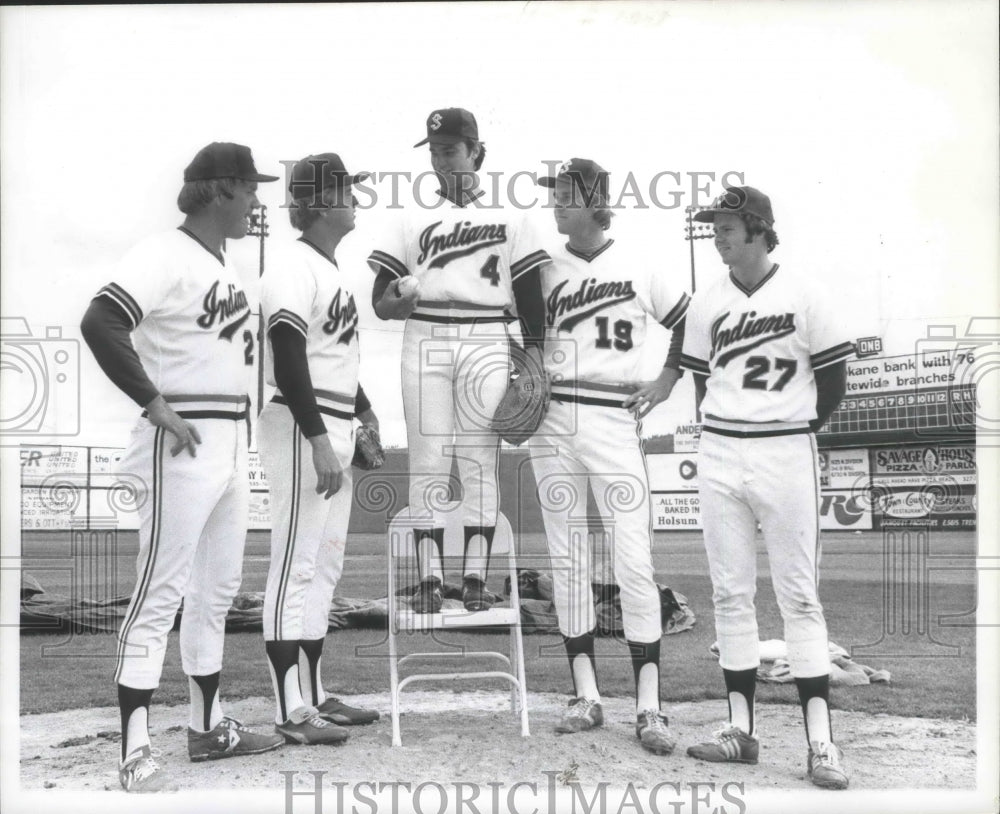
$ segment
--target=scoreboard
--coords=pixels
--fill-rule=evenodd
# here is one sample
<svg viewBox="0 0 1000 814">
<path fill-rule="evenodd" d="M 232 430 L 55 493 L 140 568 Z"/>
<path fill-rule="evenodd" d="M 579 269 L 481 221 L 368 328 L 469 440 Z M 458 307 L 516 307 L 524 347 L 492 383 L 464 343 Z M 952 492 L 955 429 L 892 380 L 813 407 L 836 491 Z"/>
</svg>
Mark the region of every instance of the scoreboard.
<svg viewBox="0 0 1000 814">
<path fill-rule="evenodd" d="M 847 366 L 847 389 L 844 399 L 817 437 L 819 446 L 828 448 L 910 443 L 974 442 L 976 437 L 977 393 L 974 379 L 975 353 L 968 349 L 921 350 L 919 346 L 915 354 L 848 361 Z"/>
</svg>

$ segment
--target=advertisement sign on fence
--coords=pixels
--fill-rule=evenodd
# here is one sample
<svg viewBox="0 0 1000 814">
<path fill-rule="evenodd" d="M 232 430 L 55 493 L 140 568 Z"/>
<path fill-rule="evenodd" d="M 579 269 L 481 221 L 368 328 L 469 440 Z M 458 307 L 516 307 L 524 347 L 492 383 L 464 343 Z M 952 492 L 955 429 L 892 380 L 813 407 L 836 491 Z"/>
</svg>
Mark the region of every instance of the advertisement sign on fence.
<svg viewBox="0 0 1000 814">
<path fill-rule="evenodd" d="M 700 500 L 697 492 L 688 493 L 652 493 L 654 524 L 654 529 L 700 529 L 701 525 L 700 512 Z"/>
<path fill-rule="evenodd" d="M 820 475 L 820 484 L 822 489 L 850 490 L 867 487 L 869 472 L 868 449 L 831 449 L 818 451 Z"/>
<path fill-rule="evenodd" d="M 820 500 L 820 529 L 825 530 L 870 530 L 873 526 L 871 502 L 867 492 L 855 490 L 834 490 L 822 489 Z"/>
<path fill-rule="evenodd" d="M 864 530 L 903 526 L 914 523 L 941 529 L 974 529 L 976 525 L 976 451 L 973 444 L 925 444 L 878 447 L 871 449 L 828 449 L 819 452 L 820 486 L 820 527 L 825 530 Z M 136 477 L 120 471 L 121 449 L 56 446 L 25 446 L 20 449 L 22 529 L 29 530 L 59 530 L 110 525 L 126 530 L 138 528 L 137 502 L 148 494 Z M 654 453 L 646 456 L 652 496 L 653 522 L 655 529 L 701 529 L 700 498 L 698 491 L 698 456 L 696 452 Z M 251 491 L 250 530 L 270 529 L 269 495 L 266 478 L 257 453 L 251 453 L 249 481 Z M 372 517 L 372 531 L 383 527 L 384 519 Z M 396 471 L 405 478 L 405 459 Z M 509 490 L 510 476 L 500 488 Z M 533 495 L 533 487 L 520 494 Z"/>
</svg>

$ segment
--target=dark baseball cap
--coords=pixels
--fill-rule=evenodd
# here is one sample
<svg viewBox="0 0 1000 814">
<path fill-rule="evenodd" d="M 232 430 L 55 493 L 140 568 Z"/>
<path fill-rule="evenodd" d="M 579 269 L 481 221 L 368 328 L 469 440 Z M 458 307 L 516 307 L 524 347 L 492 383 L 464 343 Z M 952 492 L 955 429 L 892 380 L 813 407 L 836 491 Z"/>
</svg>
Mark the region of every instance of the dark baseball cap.
<svg viewBox="0 0 1000 814">
<path fill-rule="evenodd" d="M 413 146 L 418 147 L 427 143 L 454 144 L 468 139 L 478 141 L 479 139 L 477 123 L 473 113 L 461 108 L 446 108 L 433 111 L 427 118 L 427 137 Z"/>
<path fill-rule="evenodd" d="M 246 181 L 271 182 L 279 180 L 278 176 L 265 175 L 257 172 L 249 147 L 233 143 L 214 142 L 201 149 L 184 172 L 184 182 L 230 178 L 234 178 Z"/>
<path fill-rule="evenodd" d="M 696 221 L 709 223 L 713 222 L 716 214 L 748 214 L 756 216 L 769 225 L 773 225 L 774 219 L 770 200 L 767 195 L 755 188 L 747 186 L 741 187 L 727 187 L 724 193 L 715 199 L 709 207 L 698 212 L 693 216 Z"/>
<path fill-rule="evenodd" d="M 337 153 L 323 153 L 308 156 L 298 162 L 293 166 L 289 183 L 289 191 L 293 199 L 318 199 L 327 188 L 344 188 L 369 177 L 371 173 L 349 174 L 343 161 Z"/>
<path fill-rule="evenodd" d="M 538 184 L 548 188 L 554 188 L 558 180 L 569 180 L 587 196 L 589 205 L 589 197 L 596 192 L 607 198 L 609 183 L 609 173 L 594 161 L 581 158 L 572 158 L 562 163 L 557 169 L 555 176 L 544 176 L 538 179 Z"/>
</svg>

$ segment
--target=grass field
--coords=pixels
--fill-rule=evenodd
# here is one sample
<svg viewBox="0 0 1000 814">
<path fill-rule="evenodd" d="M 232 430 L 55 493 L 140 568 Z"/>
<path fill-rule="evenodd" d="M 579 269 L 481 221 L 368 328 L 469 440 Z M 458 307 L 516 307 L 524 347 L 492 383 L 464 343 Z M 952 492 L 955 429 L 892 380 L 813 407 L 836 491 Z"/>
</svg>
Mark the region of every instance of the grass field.
<svg viewBox="0 0 1000 814">
<path fill-rule="evenodd" d="M 915 549 L 915 536 L 909 537 L 907 553 L 884 557 L 887 546 L 901 544 L 899 534 L 890 542 L 879 532 L 824 534 L 820 589 L 831 639 L 852 652 L 856 661 L 892 672 L 892 684 L 834 689 L 833 707 L 874 713 L 975 719 L 975 572 L 961 563 L 975 554 L 975 533 L 933 533 L 928 542 L 927 559 Z M 656 533 L 653 557 L 657 580 L 684 594 L 699 621 L 693 630 L 663 638 L 662 685 L 664 702 L 724 698 L 721 672 L 709 648 L 715 639 L 710 584 L 700 533 Z M 21 640 L 21 711 L 30 713 L 115 704 L 113 672 L 114 635 L 24 635 Z M 329 634 L 324 671 L 327 687 L 346 694 L 388 691 L 386 633 L 380 630 L 347 630 Z M 229 698 L 271 695 L 260 633 L 228 635 L 222 694 Z M 68 594 L 75 574 L 68 533 L 30 533 L 22 539 L 23 566 L 50 592 Z M 338 594 L 348 597 L 385 596 L 385 541 L 379 535 L 352 536 Z M 560 638 L 554 635 L 525 636 L 527 681 L 531 691 L 570 692 L 571 684 Z M 106 563 L 81 562 L 79 567 L 101 575 L 88 582 L 101 597 L 130 593 L 135 576 L 136 535 L 121 534 Z M 626 647 L 619 641 L 599 640 L 599 682 L 604 695 L 631 695 L 634 686 Z M 766 555 L 758 558 L 758 613 L 761 639 L 784 638 L 770 582 Z M 163 704 L 187 701 L 187 681 L 180 668 L 176 634 L 172 635 L 157 701 Z M 266 534 L 251 533 L 244 562 L 244 591 L 263 591 L 268 562 Z M 502 634 L 438 634 L 444 646 L 503 649 Z M 547 568 L 543 536 L 531 535 L 520 540 L 519 566 Z M 797 704 L 794 685 L 758 685 L 759 699 Z M 892 586 L 906 590 L 907 607 L 885 595 Z M 417 635 L 401 649 L 426 649 L 426 635 Z"/>
</svg>

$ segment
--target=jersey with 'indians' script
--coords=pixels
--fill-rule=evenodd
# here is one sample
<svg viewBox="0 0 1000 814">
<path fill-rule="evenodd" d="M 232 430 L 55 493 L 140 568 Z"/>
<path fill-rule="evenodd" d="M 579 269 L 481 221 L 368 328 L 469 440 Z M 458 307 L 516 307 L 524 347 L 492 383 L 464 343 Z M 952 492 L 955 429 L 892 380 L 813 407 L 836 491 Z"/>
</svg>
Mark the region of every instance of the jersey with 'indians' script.
<svg viewBox="0 0 1000 814">
<path fill-rule="evenodd" d="M 842 323 L 817 285 L 776 266 L 752 290 L 745 288 L 731 273 L 714 285 L 694 295 L 687 316 L 681 366 L 709 378 L 701 408 L 705 417 L 737 422 L 799 422 L 815 420 L 817 395 L 814 370 L 852 357 L 855 351 Z"/>
<path fill-rule="evenodd" d="M 420 300 L 463 302 L 503 309 L 513 305 L 512 282 L 526 272 L 547 262 L 548 258 L 519 212 L 494 206 L 477 206 L 474 201 L 463 208 L 445 200 L 441 205 L 430 209 L 411 208 L 387 230 L 367 260 L 377 270 L 386 269 L 398 278 L 412 275 L 420 281 Z"/>
<path fill-rule="evenodd" d="M 565 245 L 551 251 L 552 263 L 543 270 L 542 281 L 546 320 L 545 365 L 553 381 L 581 381 L 621 385 L 636 383 L 639 379 L 643 344 L 646 338 L 648 316 L 670 329 L 683 318 L 689 302 L 688 294 L 670 285 L 661 271 L 651 268 L 648 260 L 610 239 L 602 248 L 588 257 Z"/>
<path fill-rule="evenodd" d="M 310 243 L 300 239 L 283 248 L 270 262 L 261 282 L 261 305 L 268 338 L 265 359 L 265 377 L 269 385 L 276 386 L 270 331 L 278 324 L 287 324 L 302 334 L 306 341 L 306 353 L 310 377 L 314 390 L 332 391 L 354 398 L 357 387 L 359 362 L 358 317 L 354 296 L 345 286 L 343 276 L 335 262 Z"/>
<path fill-rule="evenodd" d="M 162 395 L 215 394 L 240 397 L 246 393 L 246 358 L 252 358 L 254 336 L 249 321 L 251 310 L 236 271 L 227 266 L 224 254 L 216 255 L 188 231 L 177 229 L 144 239 L 126 254 L 98 296 L 109 298 L 124 310 L 131 323 L 133 345 L 145 372 Z"/>
</svg>

